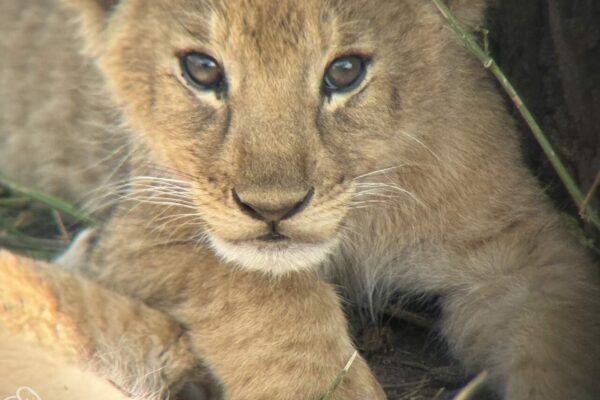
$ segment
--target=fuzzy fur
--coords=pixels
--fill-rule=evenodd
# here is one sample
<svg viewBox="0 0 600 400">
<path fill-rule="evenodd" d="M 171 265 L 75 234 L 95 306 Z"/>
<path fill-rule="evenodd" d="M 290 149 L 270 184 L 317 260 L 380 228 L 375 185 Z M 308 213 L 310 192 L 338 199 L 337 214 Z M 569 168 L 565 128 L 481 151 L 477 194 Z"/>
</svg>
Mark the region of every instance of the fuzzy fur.
<svg viewBox="0 0 600 400">
<path fill-rule="evenodd" d="M 445 26 L 433 3 L 420 0 L 339 1 L 335 0 L 279 1 L 123 0 L 116 5 L 90 0 L 63 0 L 81 16 L 87 60 L 93 59 L 102 75 L 90 67 L 84 81 L 106 87 L 123 118 L 111 133 L 127 133 L 133 150 L 128 161 L 131 171 L 118 213 L 106 228 L 87 274 L 117 290 L 139 298 L 195 327 L 200 307 L 213 319 L 215 331 L 198 329 L 197 347 L 234 388 L 246 379 L 218 349 L 245 348 L 244 338 L 279 334 L 263 325 L 268 318 L 283 319 L 292 326 L 311 322 L 318 333 L 308 341 L 294 341 L 316 351 L 319 338 L 334 329 L 346 334 L 329 288 L 320 286 L 326 305 L 306 293 L 305 281 L 285 272 L 320 266 L 326 275 L 341 283 L 349 296 L 377 311 L 396 290 L 439 297 L 443 313 L 441 330 L 454 353 L 468 370 L 489 369 L 496 392 L 511 400 L 593 400 L 600 391 L 600 277 L 596 267 L 568 233 L 521 158 L 515 127 L 485 70 L 474 60 Z M 280 223 L 281 232 L 302 246 L 312 246 L 311 261 L 303 264 L 281 248 L 286 244 L 268 245 L 251 239 L 268 233 L 268 226 L 243 214 L 232 197 L 232 188 L 248 202 L 266 209 L 280 209 L 302 197 L 312 186 L 316 193 L 304 212 Z M 224 66 L 229 90 L 223 98 L 193 89 L 183 80 L 176 55 L 191 50 L 209 53 Z M 370 55 L 371 61 L 365 80 L 356 90 L 324 99 L 320 90 L 323 71 L 334 58 L 347 53 Z M 482 0 L 454 0 L 453 9 L 469 25 L 481 24 L 485 5 Z M 206 246 L 217 239 L 229 245 L 214 247 L 218 255 L 248 268 L 280 273 L 274 280 L 219 264 Z M 287 354 L 283 346 L 260 345 L 247 354 L 252 370 L 263 370 L 253 361 Z M 0 127 L 0 140 L 32 143 L 27 131 Z M 0 150 L 16 172 L 15 148 Z M 235 336 L 213 334 L 227 320 Z M 231 280 L 234 293 L 218 288 L 219 279 Z M 29 96 L 28 89 L 16 90 L 0 98 Z M 277 368 L 265 386 L 279 387 Z M 298 312 L 294 317 L 278 307 L 287 304 Z M 57 99 L 70 98 L 70 92 L 58 91 Z M 26 41 L 14 45 L 16 49 L 27 49 Z M 339 244 L 333 249 L 323 245 L 334 240 Z"/>
<path fill-rule="evenodd" d="M 66 400 L 89 399 L 126 400 L 126 396 L 108 383 L 98 378 L 97 374 L 87 372 L 83 369 L 61 361 L 41 349 L 37 348 L 27 341 L 19 340 L 12 336 L 0 335 L 0 356 L 3 360 L 0 364 L 0 372 L 2 377 L 0 381 L 0 399 L 21 400 L 42 400 L 47 399 Z M 155 400 L 149 397 L 142 400 Z M 29 397 L 23 396 L 23 393 L 28 393 Z"/>
<path fill-rule="evenodd" d="M 57 266 L 38 262 L 0 251 L 0 280 L 3 284 L 0 294 L 0 398 L 4 399 L 22 387 L 29 387 L 44 399 L 104 398 L 108 400 L 130 398 L 145 400 L 164 399 L 169 393 L 176 392 L 192 378 L 208 393 L 219 394 L 220 386 L 210 371 L 194 357 L 189 339 L 182 327 L 165 314 L 149 308 L 140 302 L 117 294 L 61 269 Z M 73 262 L 78 250 L 90 245 L 85 236 L 76 241 L 74 250 L 68 256 Z"/>
</svg>

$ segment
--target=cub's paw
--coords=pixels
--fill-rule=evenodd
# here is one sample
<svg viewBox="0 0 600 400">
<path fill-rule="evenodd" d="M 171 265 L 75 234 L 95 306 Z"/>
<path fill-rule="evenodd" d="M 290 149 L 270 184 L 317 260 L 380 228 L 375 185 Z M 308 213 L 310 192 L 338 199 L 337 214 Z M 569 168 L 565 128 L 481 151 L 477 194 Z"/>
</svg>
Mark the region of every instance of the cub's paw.
<svg viewBox="0 0 600 400">
<path fill-rule="evenodd" d="M 86 264 L 93 249 L 94 248 L 99 236 L 99 230 L 95 228 L 88 228 L 78 234 L 72 242 L 68 249 L 56 259 L 55 258 L 54 263 L 69 271 L 75 271 L 81 269 Z"/>
</svg>

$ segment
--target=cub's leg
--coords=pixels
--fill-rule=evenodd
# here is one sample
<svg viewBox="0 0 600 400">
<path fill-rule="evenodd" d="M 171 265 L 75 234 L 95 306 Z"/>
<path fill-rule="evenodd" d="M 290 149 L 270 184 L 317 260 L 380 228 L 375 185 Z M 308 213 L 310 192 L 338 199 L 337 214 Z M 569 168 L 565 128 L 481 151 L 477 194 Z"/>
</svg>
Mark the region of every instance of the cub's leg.
<svg viewBox="0 0 600 400">
<path fill-rule="evenodd" d="M 465 249 L 452 263 L 459 265 L 462 282 L 447 291 L 442 300 L 444 315 L 443 330 L 454 353 L 472 369 L 488 369 L 497 388 L 508 400 L 591 400 L 600 398 L 600 286 L 599 271 L 562 230 L 557 221 L 528 224 L 528 229 L 517 227 L 485 243 Z"/>
<path fill-rule="evenodd" d="M 94 253 L 92 268 L 83 272 L 104 286 L 138 299 L 169 314 L 186 327 L 196 356 L 204 360 L 222 383 L 228 399 L 251 400 L 308 400 L 322 398 L 355 351 L 339 299 L 332 286 L 322 282 L 315 272 L 297 273 L 276 277 L 258 272 L 249 272 L 218 261 L 210 250 L 189 242 L 158 241 L 156 231 L 143 229 L 130 211 L 131 220 L 116 218 L 102 236 Z M 359 356 L 332 398 L 342 400 L 380 400 L 386 397 L 364 360 Z"/>
</svg>

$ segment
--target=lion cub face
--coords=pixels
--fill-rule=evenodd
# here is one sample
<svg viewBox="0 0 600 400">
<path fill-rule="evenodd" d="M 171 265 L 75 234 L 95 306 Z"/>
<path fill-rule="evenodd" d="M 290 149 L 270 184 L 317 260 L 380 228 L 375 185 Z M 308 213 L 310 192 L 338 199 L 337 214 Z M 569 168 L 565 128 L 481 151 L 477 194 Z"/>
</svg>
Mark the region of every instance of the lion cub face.
<svg viewBox="0 0 600 400">
<path fill-rule="evenodd" d="M 66 0 L 82 9 L 89 42 L 112 92 L 135 136 L 149 151 L 152 161 L 162 173 L 185 183 L 185 202 L 200 214 L 209 240 L 221 256 L 249 268 L 280 272 L 312 266 L 320 262 L 335 245 L 350 211 L 362 205 L 370 186 L 360 180 L 372 172 L 419 159 L 429 146 L 420 146 L 423 134 L 418 129 L 404 134 L 418 123 L 413 115 L 432 93 L 443 89 L 445 76 L 435 69 L 443 58 L 441 21 L 428 1 L 256 0 L 198 0 L 110 1 Z"/>
</svg>

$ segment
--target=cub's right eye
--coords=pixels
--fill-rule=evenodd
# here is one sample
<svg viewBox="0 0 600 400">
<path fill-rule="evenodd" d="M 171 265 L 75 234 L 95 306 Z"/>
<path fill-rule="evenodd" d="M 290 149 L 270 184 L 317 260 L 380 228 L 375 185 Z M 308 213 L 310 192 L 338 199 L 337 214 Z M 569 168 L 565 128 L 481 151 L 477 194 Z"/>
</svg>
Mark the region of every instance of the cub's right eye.
<svg viewBox="0 0 600 400">
<path fill-rule="evenodd" d="M 210 90 L 219 91 L 223 89 L 225 83 L 223 70 L 215 59 L 205 54 L 192 52 L 185 54 L 180 58 L 181 68 L 185 79 L 193 86 L 201 90 Z"/>
<path fill-rule="evenodd" d="M 323 87 L 326 94 L 330 95 L 333 93 L 346 92 L 351 90 L 358 86 L 365 76 L 368 62 L 363 57 L 350 55 L 335 59 L 327 68 L 323 81 Z"/>
</svg>

